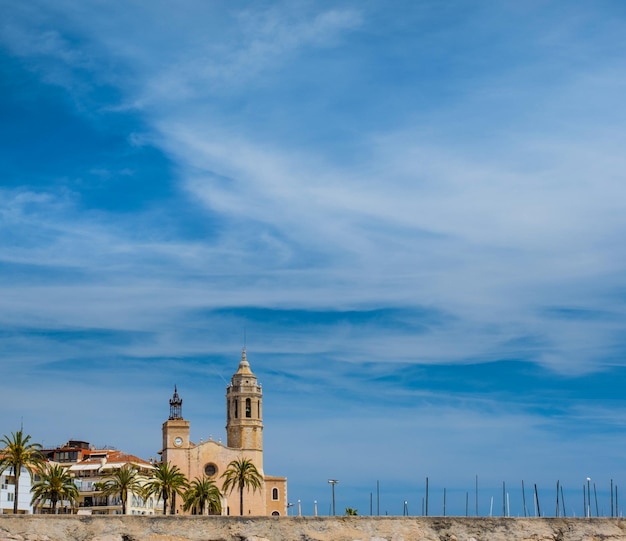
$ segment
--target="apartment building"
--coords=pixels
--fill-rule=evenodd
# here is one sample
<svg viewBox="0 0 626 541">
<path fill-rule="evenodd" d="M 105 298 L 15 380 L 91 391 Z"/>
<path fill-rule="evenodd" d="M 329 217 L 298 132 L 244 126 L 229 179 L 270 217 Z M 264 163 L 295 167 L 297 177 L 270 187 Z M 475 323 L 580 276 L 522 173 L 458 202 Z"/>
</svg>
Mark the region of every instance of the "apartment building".
<svg viewBox="0 0 626 541">
<path fill-rule="evenodd" d="M 13 514 L 15 498 L 15 476 L 11 467 L 0 474 L 0 514 Z M 19 478 L 18 503 L 18 514 L 32 514 L 33 509 L 30 503 L 31 499 L 31 480 L 29 472 L 24 468 L 22 468 Z"/>
<path fill-rule="evenodd" d="M 72 476 L 79 491 L 78 514 L 100 515 L 121 514 L 122 510 L 121 499 L 117 496 L 103 496 L 97 487 L 97 483 L 102 482 L 116 470 L 126 465 L 132 465 L 142 476 L 149 477 L 154 468 L 153 464 L 140 458 L 112 448 L 98 449 L 87 442 L 76 440 L 71 440 L 65 444 L 54 449 L 47 449 L 43 451 L 44 455 L 48 460 L 56 462 L 67 468 Z M 141 515 L 150 515 L 162 512 L 163 506 L 162 501 L 152 497 L 146 500 L 135 494 L 128 494 L 126 514 Z"/>
</svg>

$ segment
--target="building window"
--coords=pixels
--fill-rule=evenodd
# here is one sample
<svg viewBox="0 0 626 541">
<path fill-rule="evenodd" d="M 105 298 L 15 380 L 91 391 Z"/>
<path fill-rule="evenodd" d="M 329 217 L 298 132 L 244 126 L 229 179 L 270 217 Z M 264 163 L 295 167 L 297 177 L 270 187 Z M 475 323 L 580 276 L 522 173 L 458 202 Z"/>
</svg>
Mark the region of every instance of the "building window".
<svg viewBox="0 0 626 541">
<path fill-rule="evenodd" d="M 273 511 L 272 514 L 272 516 L 280 516 L 280 513 L 277 511 Z"/>
<path fill-rule="evenodd" d="M 272 499 L 276 501 L 279 500 L 279 492 L 278 488 L 273 488 L 272 491 Z"/>
<path fill-rule="evenodd" d="M 209 463 L 205 465 L 204 471 L 207 476 L 211 478 L 217 475 L 218 470 L 216 465 L 212 463 Z"/>
<path fill-rule="evenodd" d="M 12 492 L 8 492 L 7 495 L 7 501 L 12 502 L 14 501 L 14 493 Z"/>
<path fill-rule="evenodd" d="M 246 400 L 246 418 L 251 418 L 251 400 L 252 399 L 248 398 Z"/>
<path fill-rule="evenodd" d="M 235 398 L 234 403 L 234 417 L 237 418 L 238 418 L 238 402 Z"/>
<path fill-rule="evenodd" d="M 57 451 L 55 454 L 55 460 L 58 462 L 76 462 L 78 458 L 78 451 Z"/>
</svg>

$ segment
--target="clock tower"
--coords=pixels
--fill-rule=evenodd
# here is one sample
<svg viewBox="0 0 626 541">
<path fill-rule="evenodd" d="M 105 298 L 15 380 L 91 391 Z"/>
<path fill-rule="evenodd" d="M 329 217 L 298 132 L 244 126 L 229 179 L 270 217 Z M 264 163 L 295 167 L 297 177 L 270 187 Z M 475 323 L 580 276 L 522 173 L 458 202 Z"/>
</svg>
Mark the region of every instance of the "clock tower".
<svg viewBox="0 0 626 541">
<path fill-rule="evenodd" d="M 170 415 L 168 420 L 164 423 L 162 428 L 163 444 L 162 458 L 163 462 L 171 461 L 176 462 L 175 457 L 180 453 L 176 452 L 189 448 L 190 444 L 189 438 L 190 428 L 190 422 L 182 418 L 182 400 L 179 396 L 175 385 L 173 397 L 169 400 L 170 406 Z"/>
</svg>

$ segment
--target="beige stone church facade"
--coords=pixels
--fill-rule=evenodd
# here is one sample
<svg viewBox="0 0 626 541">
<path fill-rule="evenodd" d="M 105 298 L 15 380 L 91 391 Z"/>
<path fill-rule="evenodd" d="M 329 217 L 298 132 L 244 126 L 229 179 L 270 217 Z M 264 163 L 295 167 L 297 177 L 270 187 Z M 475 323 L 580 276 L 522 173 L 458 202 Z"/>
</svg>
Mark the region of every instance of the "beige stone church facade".
<svg viewBox="0 0 626 541">
<path fill-rule="evenodd" d="M 170 401 L 170 417 L 162 426 L 163 445 L 161 453 L 161 460 L 177 466 L 190 481 L 205 475 L 214 480 L 221 491 L 223 480 L 221 476 L 231 461 L 242 458 L 250 459 L 264 479 L 261 490 L 244 492 L 244 515 L 257 516 L 266 515 L 283 516 L 287 514 L 287 478 L 265 475 L 263 467 L 263 428 L 262 389 L 251 369 L 244 348 L 239 366 L 226 390 L 226 419 L 227 445 L 211 440 L 197 444 L 190 441 L 190 422 L 182 418 L 182 401 L 175 388 L 174 395 Z M 237 488 L 230 493 L 224 494 L 222 505 L 222 514 L 239 515 L 239 497 Z M 183 513 L 182 502 L 177 501 L 177 513 Z"/>
</svg>

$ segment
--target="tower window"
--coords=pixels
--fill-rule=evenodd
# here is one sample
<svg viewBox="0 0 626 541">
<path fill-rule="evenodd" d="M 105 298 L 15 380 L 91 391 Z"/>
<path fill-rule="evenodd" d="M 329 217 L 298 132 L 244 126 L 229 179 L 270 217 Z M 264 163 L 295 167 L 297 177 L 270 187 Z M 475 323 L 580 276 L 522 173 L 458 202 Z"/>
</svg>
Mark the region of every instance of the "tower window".
<svg viewBox="0 0 626 541">
<path fill-rule="evenodd" d="M 234 417 L 237 418 L 238 418 L 238 402 L 235 398 L 234 403 Z"/>
<path fill-rule="evenodd" d="M 279 493 L 278 488 L 273 488 L 272 491 L 272 500 L 276 501 L 279 500 Z"/>
<path fill-rule="evenodd" d="M 248 398 L 246 400 L 246 418 L 251 418 L 251 400 L 252 399 Z"/>
</svg>

